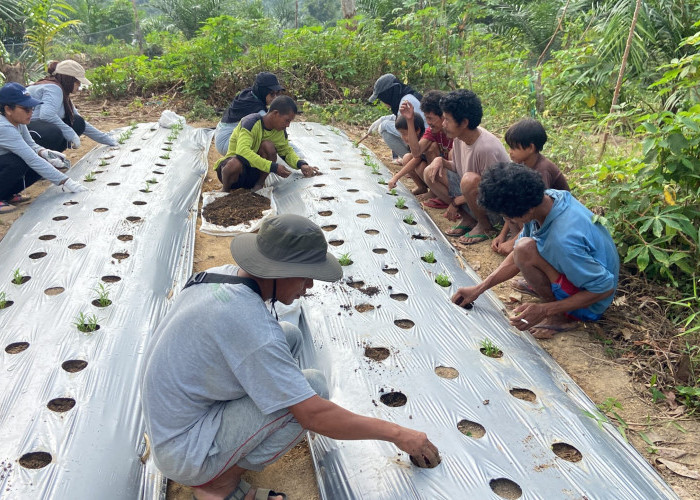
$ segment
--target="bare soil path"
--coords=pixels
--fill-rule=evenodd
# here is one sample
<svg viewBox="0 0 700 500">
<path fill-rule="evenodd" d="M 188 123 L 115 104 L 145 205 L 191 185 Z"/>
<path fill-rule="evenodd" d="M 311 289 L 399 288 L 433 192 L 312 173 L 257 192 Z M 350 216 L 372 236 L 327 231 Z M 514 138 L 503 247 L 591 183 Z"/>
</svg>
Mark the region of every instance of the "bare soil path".
<svg viewBox="0 0 700 500">
<path fill-rule="evenodd" d="M 663 477 L 683 499 L 700 500 L 700 482 L 685 476 L 689 474 L 679 466 L 686 466 L 691 472 L 700 470 L 700 420 L 695 416 L 687 414 L 682 406 L 670 402 L 652 404 L 647 383 L 631 377 L 635 361 L 631 356 L 611 350 L 609 339 L 615 336 L 610 329 L 623 324 L 625 318 L 633 316 L 644 304 L 632 304 L 623 299 L 605 315 L 617 320 L 594 325 L 584 325 L 576 330 L 556 335 L 553 339 L 539 342 L 584 390 L 596 404 L 605 405 L 616 412 L 628 438 L 644 457 L 658 469 Z M 288 454 L 261 473 L 249 473 L 246 478 L 250 483 L 286 492 L 291 500 L 317 500 L 319 496 L 308 446 L 303 442 Z M 137 108 L 127 102 L 98 103 L 79 97 L 76 102 L 83 115 L 94 125 L 105 131 L 129 125 L 133 121 L 156 121 L 164 108 L 161 102 L 148 102 Z M 202 234 L 198 230 L 195 243 L 194 272 L 232 262 L 228 247 L 230 239 Z M 488 241 L 460 249 L 465 259 L 482 278 L 486 276 L 501 263 L 502 258 L 491 251 Z M 525 299 L 505 284 L 495 287 L 494 291 L 510 309 Z M 371 137 L 363 143 L 370 148 L 395 172 L 398 168 L 391 164 L 389 151 L 378 138 Z M 30 204 L 25 204 L 13 213 L 0 215 L 0 240 L 11 226 Z M 172 500 L 191 500 L 190 488 L 170 482 L 167 499 Z M 74 164 L 96 144 L 86 137 L 80 149 L 69 151 L 68 156 Z M 210 169 L 204 183 L 203 191 L 219 190 L 220 184 Z M 428 212 L 442 230 L 452 225 L 442 217 L 442 211 L 428 208 Z M 337 124 L 354 140 L 364 136 L 364 129 Z M 49 185 L 45 180 L 27 189 L 27 195 L 38 196 Z M 219 156 L 212 146 L 208 156 L 211 165 Z M 213 127 L 215 122 L 192 122 L 192 126 Z M 172 108 L 182 114 L 186 109 L 180 109 L 171 101 Z M 630 343 L 643 341 L 632 336 Z M 641 432 L 651 444 L 644 442 Z"/>
</svg>

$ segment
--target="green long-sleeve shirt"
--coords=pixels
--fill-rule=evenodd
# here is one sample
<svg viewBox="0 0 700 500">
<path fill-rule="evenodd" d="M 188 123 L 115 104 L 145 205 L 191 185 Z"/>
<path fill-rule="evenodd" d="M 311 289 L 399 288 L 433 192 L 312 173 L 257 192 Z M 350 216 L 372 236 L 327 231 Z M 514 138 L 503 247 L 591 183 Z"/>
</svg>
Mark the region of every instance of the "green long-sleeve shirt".
<svg viewBox="0 0 700 500">
<path fill-rule="evenodd" d="M 238 155 L 246 159 L 251 166 L 264 172 L 276 172 L 278 164 L 261 157 L 257 153 L 263 140 L 268 140 L 273 143 L 279 156 L 283 158 L 287 164 L 296 169 L 307 163 L 299 158 L 288 142 L 286 130 L 270 130 L 265 128 L 261 115 L 254 113 L 243 118 L 234 130 L 231 136 L 226 156 L 218 161 L 214 167 L 215 171 L 226 158 Z"/>
</svg>

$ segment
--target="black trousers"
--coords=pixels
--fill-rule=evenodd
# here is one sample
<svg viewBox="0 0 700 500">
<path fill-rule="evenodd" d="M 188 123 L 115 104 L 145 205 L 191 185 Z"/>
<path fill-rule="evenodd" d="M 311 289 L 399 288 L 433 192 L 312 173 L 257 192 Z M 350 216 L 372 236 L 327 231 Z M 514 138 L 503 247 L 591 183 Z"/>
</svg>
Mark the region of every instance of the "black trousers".
<svg viewBox="0 0 700 500">
<path fill-rule="evenodd" d="M 20 192 L 27 187 L 34 183 L 42 177 L 32 169 L 17 155 L 13 153 L 8 153 L 0 156 L 0 200 L 4 201 L 8 200 L 14 195 Z"/>
<path fill-rule="evenodd" d="M 65 151 L 68 147 L 68 143 L 59 127 L 44 121 L 39 120 L 30 122 L 28 128 L 34 141 L 44 148 L 60 152 Z M 86 126 L 84 118 L 75 114 L 72 125 L 68 124 L 76 133 L 79 137 L 83 134 Z"/>
</svg>

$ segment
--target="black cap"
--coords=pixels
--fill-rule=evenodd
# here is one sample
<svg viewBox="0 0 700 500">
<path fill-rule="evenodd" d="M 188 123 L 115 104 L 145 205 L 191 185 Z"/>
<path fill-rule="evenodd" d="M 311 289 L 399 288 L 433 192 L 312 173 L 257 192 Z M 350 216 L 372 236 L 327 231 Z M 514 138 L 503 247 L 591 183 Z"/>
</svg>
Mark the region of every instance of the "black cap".
<svg viewBox="0 0 700 500">
<path fill-rule="evenodd" d="M 273 91 L 281 91 L 286 89 L 282 86 L 281 86 L 277 78 L 273 73 L 267 72 L 262 72 L 256 75 L 255 84 L 259 87 L 264 87 L 269 89 Z"/>
</svg>

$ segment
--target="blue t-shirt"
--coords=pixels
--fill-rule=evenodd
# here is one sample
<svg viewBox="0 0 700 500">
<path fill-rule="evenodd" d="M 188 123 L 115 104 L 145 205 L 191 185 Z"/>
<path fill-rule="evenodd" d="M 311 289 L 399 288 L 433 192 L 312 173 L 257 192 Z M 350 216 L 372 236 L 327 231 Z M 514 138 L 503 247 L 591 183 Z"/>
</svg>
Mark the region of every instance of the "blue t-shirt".
<svg viewBox="0 0 700 500">
<path fill-rule="evenodd" d="M 619 256 L 611 235 L 601 224 L 592 222 L 593 213 L 566 191 L 549 189 L 544 192 L 553 199 L 554 203 L 542 226 L 538 227 L 537 221 L 531 221 L 524 225 L 520 237 L 531 237 L 536 241 L 538 251 L 542 257 L 579 289 L 601 294 L 617 287 L 619 268 Z M 594 314 L 602 314 L 612 302 L 614 294 L 588 307 Z"/>
</svg>

